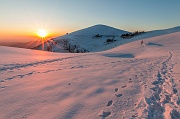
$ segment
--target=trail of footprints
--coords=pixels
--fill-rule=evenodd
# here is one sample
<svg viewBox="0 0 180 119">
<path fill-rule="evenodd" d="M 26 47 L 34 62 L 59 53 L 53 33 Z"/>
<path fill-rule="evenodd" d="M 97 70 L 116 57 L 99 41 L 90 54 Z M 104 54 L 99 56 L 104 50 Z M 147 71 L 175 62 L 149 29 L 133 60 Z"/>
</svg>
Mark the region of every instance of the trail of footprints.
<svg viewBox="0 0 180 119">
<path fill-rule="evenodd" d="M 164 63 L 163 61 L 162 66 L 160 70 L 157 75 L 157 80 L 153 81 L 152 84 L 154 87 L 150 89 L 154 92 L 152 96 L 148 98 L 145 97 L 145 100 L 147 104 L 147 109 L 141 110 L 145 113 L 149 113 L 146 116 L 142 115 L 138 115 L 141 117 L 139 118 L 156 119 L 165 119 L 168 117 L 164 117 L 164 112 L 165 114 L 169 107 L 167 108 L 166 109 L 166 104 L 169 104 L 175 107 L 175 109 L 171 109 L 169 113 L 170 118 L 173 119 L 180 119 L 180 112 L 177 110 L 179 110 L 180 102 L 180 98 L 177 93 L 178 93 L 178 90 L 176 89 L 176 85 L 174 82 L 173 76 L 171 74 L 173 68 L 175 64 L 174 64 L 171 62 L 170 61 L 172 57 L 172 55 L 170 52 L 170 56 Z M 109 116 L 113 113 L 110 111 L 101 111 L 98 115 L 104 119 L 104 118 Z M 123 95 L 124 94 L 118 93 L 119 89 L 117 88 L 114 89 L 115 93 L 115 96 L 118 98 L 122 97 Z M 145 70 L 145 74 L 147 74 L 147 72 L 151 72 L 155 67 L 154 68 L 153 63 L 146 72 Z M 108 107 L 109 107 L 115 104 L 113 104 L 113 100 L 109 100 L 106 105 Z M 141 81 L 144 86 L 144 88 L 147 88 L 147 85 L 145 81 Z M 138 113 L 134 114 L 136 115 L 132 115 L 132 119 L 137 117 Z M 132 79 L 129 79 L 128 83 L 132 83 L 133 82 Z M 128 86 L 126 85 L 125 85 L 120 88 L 125 88 Z M 136 75 L 135 74 L 135 79 L 137 79 L 139 77 Z M 151 77 L 149 78 L 153 80 L 153 77 Z M 176 99 L 175 103 L 172 101 Z M 143 76 L 142 72 L 140 75 L 141 76 Z M 169 89 L 168 87 L 164 85 L 168 85 Z"/>
<path fill-rule="evenodd" d="M 175 85 L 173 77 L 171 74 L 172 70 L 174 65 L 171 60 L 173 54 L 169 53 L 170 55 L 168 59 L 162 63 L 162 66 L 156 77 L 157 77 L 157 80 L 153 81 L 152 84 L 154 87 L 150 89 L 153 91 L 153 95 L 151 97 L 147 98 L 145 98 L 146 103 L 147 101 L 148 107 L 148 108 L 143 111 L 148 113 L 148 114 L 146 118 L 151 119 L 159 118 L 160 119 L 165 119 L 171 117 L 169 118 L 173 119 L 180 119 L 179 105 L 180 105 L 180 97 L 177 96 L 178 91 L 176 88 L 176 83 Z M 165 115 L 166 113 L 166 117 Z M 168 114 L 168 117 L 167 116 Z"/>
<path fill-rule="evenodd" d="M 101 111 L 99 114 L 99 116 L 103 118 L 104 119 L 112 114 L 112 112 L 110 111 Z M 122 97 L 124 95 L 122 93 L 118 93 L 119 89 L 120 88 L 116 88 L 114 89 L 115 93 L 114 95 L 118 98 Z M 118 103 L 116 102 L 114 102 L 114 105 L 113 102 L 113 100 L 109 100 L 106 105 L 108 107 L 112 106 L 113 105 L 115 106 L 115 103 Z M 135 114 L 132 114 L 132 118 L 133 118 L 137 117 L 138 113 L 136 111 Z M 143 85 L 146 89 L 147 87 L 147 86 L 146 82 L 143 81 Z M 132 83 L 133 81 L 131 77 L 128 81 L 128 83 Z M 122 85 L 121 87 L 122 89 L 127 87 L 127 85 Z M 136 76 L 135 74 L 134 79 L 138 79 L 139 78 L 137 74 Z M 142 72 L 139 76 L 144 76 Z M 145 71 L 145 73 L 146 75 L 148 71 Z M 152 71 L 152 66 L 151 69 Z M 133 87 L 132 85 L 131 88 Z M 134 105 L 136 105 L 135 103 Z M 180 104 L 180 101 L 179 102 Z"/>
<path fill-rule="evenodd" d="M 111 111 L 102 111 L 99 113 L 99 117 L 100 116 L 104 119 L 106 117 L 110 116 L 112 114 Z M 114 95 L 118 98 L 122 97 L 124 95 L 120 93 L 118 93 L 119 89 L 120 88 L 116 88 L 114 89 L 115 93 Z M 144 74 L 143 73 L 148 74 L 146 73 L 149 71 L 145 71 L 142 73 L 140 73 L 139 77 L 138 75 L 135 75 L 134 78 L 135 80 L 139 78 L 144 76 Z M 115 107 L 115 103 L 118 103 L 116 102 L 115 101 L 113 105 L 113 103 L 113 100 L 110 100 L 108 101 L 106 106 L 109 107 L 111 106 L 114 105 Z M 132 114 L 131 112 L 132 116 L 131 117 L 132 119 L 137 117 L 138 113 L 137 112 L 133 112 L 136 110 L 133 110 Z M 147 88 L 147 85 L 145 81 L 142 81 L 142 86 L 144 86 L 144 88 Z M 133 79 L 131 77 L 128 81 L 128 83 L 133 83 Z M 122 88 L 127 88 L 127 85 L 122 85 L 121 88 L 124 89 Z M 152 66 L 150 71 L 154 68 Z M 138 104 L 134 103 L 135 106 Z M 133 86 L 130 87 L 133 88 Z M 130 99 L 127 100 L 130 101 Z M 180 104 L 180 101 L 179 102 Z"/>
<path fill-rule="evenodd" d="M 101 111 L 99 114 L 99 116 L 103 118 L 107 117 L 111 115 L 111 111 Z M 122 93 L 118 93 L 119 89 L 119 88 L 116 88 L 114 89 L 115 93 L 114 95 L 118 98 L 122 97 L 124 95 Z M 108 107 L 112 106 L 113 104 L 113 100 L 109 100 L 106 105 Z M 133 82 L 131 78 L 130 78 L 128 82 L 128 83 L 132 83 Z M 121 88 L 126 88 L 127 86 L 128 85 L 123 85 Z"/>
<path fill-rule="evenodd" d="M 24 74 L 20 74 L 9 77 L 4 79 L 0 79 L 0 89 L 1 88 L 6 88 L 3 86 L 1 86 L 2 85 L 1 83 L 3 83 L 7 81 L 12 80 L 16 78 L 25 78 L 23 77 L 28 76 L 36 74 L 44 74 L 56 71 L 64 70 L 69 69 L 85 68 L 92 66 L 90 65 L 76 65 L 78 66 L 73 66 L 65 68 L 61 68 L 52 70 L 48 70 L 40 72 L 32 71 L 28 73 Z M 3 66 L 14 66 L 10 68 L 8 67 L 4 68 L 0 68 L 0 72 L 3 71 L 11 70 L 8 72 L 14 72 L 14 69 L 19 69 L 20 71 L 20 68 L 24 68 L 30 66 L 34 66 L 44 64 L 51 63 L 64 60 L 74 58 L 72 57 L 66 57 L 68 58 L 55 59 L 51 60 L 47 60 L 39 62 L 37 62 L 26 64 L 7 64 Z M 143 60 L 141 59 L 137 60 L 136 58 L 136 60 L 120 61 L 116 61 L 118 62 L 125 63 L 123 62 L 129 63 L 133 63 Z M 94 64 L 96 66 L 101 64 Z M 110 63 L 104 63 L 106 64 L 104 64 L 102 65 L 108 64 Z M 115 63 L 116 62 L 111 62 L 111 63 Z M 83 55 L 81 56 L 86 56 L 84 55 Z"/>
</svg>

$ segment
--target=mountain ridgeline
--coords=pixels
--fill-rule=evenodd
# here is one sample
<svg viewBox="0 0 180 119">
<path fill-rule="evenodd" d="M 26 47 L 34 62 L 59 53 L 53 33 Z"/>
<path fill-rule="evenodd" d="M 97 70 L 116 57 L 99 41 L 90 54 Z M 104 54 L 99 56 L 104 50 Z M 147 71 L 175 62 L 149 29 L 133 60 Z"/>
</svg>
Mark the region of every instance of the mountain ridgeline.
<svg viewBox="0 0 180 119">
<path fill-rule="evenodd" d="M 168 29 L 160 30 L 149 31 L 147 32 L 142 31 L 130 32 L 122 30 L 108 26 L 104 25 L 96 25 L 90 27 L 73 32 L 56 38 L 51 39 L 44 43 L 39 45 L 33 49 L 48 51 L 53 52 L 71 53 L 75 53 L 94 52 L 98 52 L 108 50 L 121 45 L 134 41 L 162 35 L 180 31 L 180 26 Z"/>
</svg>

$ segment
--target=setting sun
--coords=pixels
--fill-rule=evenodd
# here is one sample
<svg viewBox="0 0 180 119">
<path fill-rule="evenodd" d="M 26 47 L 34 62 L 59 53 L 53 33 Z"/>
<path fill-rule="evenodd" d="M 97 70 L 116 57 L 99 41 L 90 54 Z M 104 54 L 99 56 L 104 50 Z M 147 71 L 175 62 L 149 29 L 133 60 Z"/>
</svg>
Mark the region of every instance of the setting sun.
<svg viewBox="0 0 180 119">
<path fill-rule="evenodd" d="M 48 37 L 46 36 L 48 35 L 46 30 L 44 29 L 40 29 L 37 31 L 37 35 L 42 38 Z"/>
</svg>

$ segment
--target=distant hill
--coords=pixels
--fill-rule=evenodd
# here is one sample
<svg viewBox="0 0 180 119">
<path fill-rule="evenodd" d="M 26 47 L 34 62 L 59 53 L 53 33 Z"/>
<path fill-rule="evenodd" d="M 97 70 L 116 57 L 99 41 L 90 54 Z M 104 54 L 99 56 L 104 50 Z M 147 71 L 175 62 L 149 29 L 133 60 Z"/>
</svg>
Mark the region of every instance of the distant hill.
<svg viewBox="0 0 180 119">
<path fill-rule="evenodd" d="M 90 27 L 86 28 L 61 36 L 51 39 L 43 43 L 40 41 L 34 41 L 22 43 L 18 42 L 6 43 L 7 42 L 0 43 L 1 46 L 6 46 L 22 48 L 32 49 L 48 51 L 53 52 L 60 52 L 67 53 L 69 52 L 74 53 L 93 52 L 97 52 L 106 50 L 111 49 L 120 45 L 122 45 L 133 41 L 145 39 L 162 35 L 164 35 L 180 31 L 180 26 L 179 26 L 172 28 L 160 30 L 155 30 L 146 32 L 142 34 L 138 35 L 125 39 L 121 38 L 121 35 L 124 34 L 130 33 L 130 32 L 122 30 L 105 25 L 95 25 Z"/>
<path fill-rule="evenodd" d="M 0 42 L 0 46 L 10 46 L 17 43 L 18 42 L 7 42 L 3 41 L 5 42 Z"/>
<path fill-rule="evenodd" d="M 55 38 L 48 42 L 35 48 L 35 49 L 42 50 L 50 51 L 55 52 L 71 52 L 75 53 L 82 52 L 91 52 L 100 51 L 106 49 L 107 49 L 106 45 L 111 44 L 110 46 L 113 44 L 115 44 L 115 41 L 119 41 L 123 39 L 119 37 L 125 33 L 129 33 L 126 31 L 122 30 L 108 26 L 104 25 L 96 25 L 94 26 L 93 26 L 76 31 L 66 35 Z"/>
<path fill-rule="evenodd" d="M 118 36 L 122 34 L 122 33 L 126 33 L 127 31 L 122 30 L 115 28 L 105 25 L 96 25 L 86 28 L 73 32 L 68 35 L 72 35 L 70 36 L 75 35 L 93 35 L 97 34 L 104 35 L 114 35 Z"/>
<path fill-rule="evenodd" d="M 39 45 L 43 43 L 40 41 L 31 41 L 29 42 L 0 42 L 0 46 L 6 46 L 13 47 L 22 48 L 31 49 L 38 46 Z"/>
<path fill-rule="evenodd" d="M 43 43 L 40 41 L 29 41 L 31 42 L 22 43 L 18 43 L 11 45 L 11 47 L 15 47 L 24 48 L 31 49 Z"/>
</svg>

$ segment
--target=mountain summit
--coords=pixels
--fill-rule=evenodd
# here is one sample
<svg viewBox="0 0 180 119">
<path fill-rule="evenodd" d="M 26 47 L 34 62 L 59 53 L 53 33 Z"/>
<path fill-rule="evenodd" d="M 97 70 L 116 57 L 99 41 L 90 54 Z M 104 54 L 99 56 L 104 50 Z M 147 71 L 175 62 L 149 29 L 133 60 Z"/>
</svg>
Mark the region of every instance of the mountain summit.
<svg viewBox="0 0 180 119">
<path fill-rule="evenodd" d="M 97 34 L 106 35 L 121 35 L 122 33 L 126 33 L 127 31 L 122 30 L 105 25 L 99 24 L 97 25 L 96 25 L 86 28 L 80 30 L 70 33 L 72 35 L 93 35 Z"/>
</svg>

